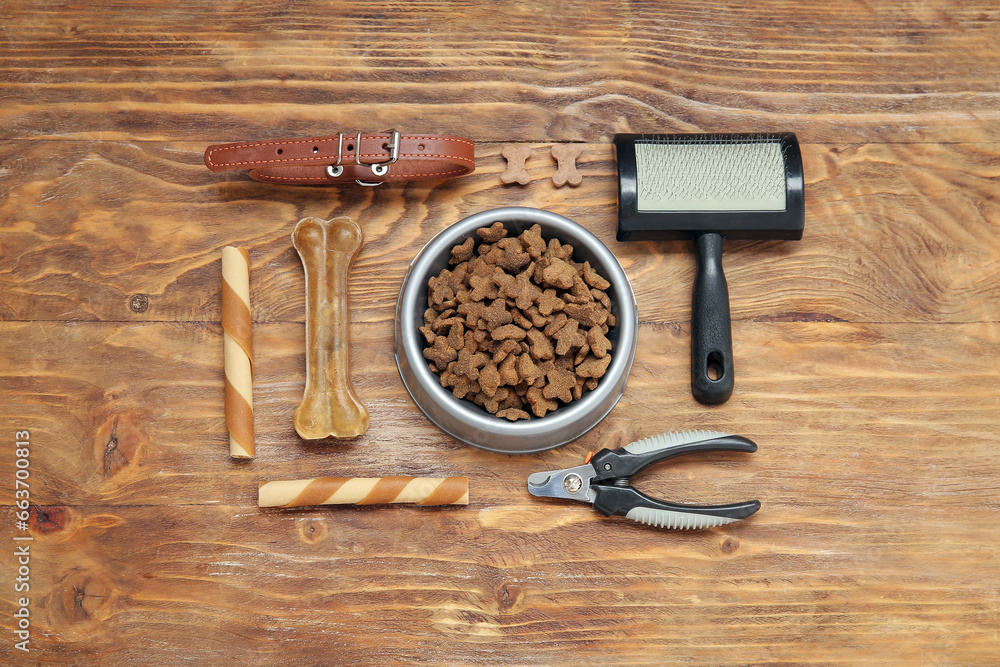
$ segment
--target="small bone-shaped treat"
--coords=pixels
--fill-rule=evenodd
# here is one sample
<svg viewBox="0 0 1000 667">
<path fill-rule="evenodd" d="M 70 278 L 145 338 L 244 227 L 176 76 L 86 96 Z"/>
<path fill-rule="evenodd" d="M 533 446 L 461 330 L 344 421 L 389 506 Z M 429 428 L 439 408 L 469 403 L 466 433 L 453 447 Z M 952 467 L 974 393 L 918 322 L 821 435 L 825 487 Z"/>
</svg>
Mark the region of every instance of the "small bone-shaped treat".
<svg viewBox="0 0 1000 667">
<path fill-rule="evenodd" d="M 525 167 L 525 163 L 531 154 L 531 147 L 520 145 L 510 145 L 505 147 L 501 150 L 501 154 L 507 161 L 508 165 L 505 171 L 500 176 L 502 182 L 506 184 L 516 182 L 522 185 L 528 184 L 531 180 L 531 178 Z"/>
<path fill-rule="evenodd" d="M 300 256 L 304 267 L 306 288 L 306 387 L 302 401 L 294 414 L 295 429 L 302 438 L 311 440 L 329 437 L 350 438 L 363 434 L 368 427 L 369 415 L 356 394 L 350 380 L 347 287 L 349 270 L 363 242 L 363 232 L 356 222 L 345 216 L 327 221 L 317 218 L 304 218 L 296 226 L 292 235 L 293 244 Z"/>
<path fill-rule="evenodd" d="M 576 187 L 582 182 L 582 176 L 576 166 L 576 160 L 583 151 L 583 146 L 579 144 L 557 144 L 552 147 L 551 152 L 553 158 L 557 160 L 558 167 L 552 178 L 555 187 L 561 187 L 566 184 Z"/>
</svg>

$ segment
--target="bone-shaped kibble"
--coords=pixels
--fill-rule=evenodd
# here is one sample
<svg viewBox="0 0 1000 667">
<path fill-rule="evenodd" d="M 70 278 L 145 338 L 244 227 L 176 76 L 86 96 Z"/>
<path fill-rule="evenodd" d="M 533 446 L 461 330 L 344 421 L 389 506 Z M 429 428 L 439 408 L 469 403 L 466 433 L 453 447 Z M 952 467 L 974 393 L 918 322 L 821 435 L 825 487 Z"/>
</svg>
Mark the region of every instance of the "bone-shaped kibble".
<svg viewBox="0 0 1000 667">
<path fill-rule="evenodd" d="M 567 183 L 574 187 L 578 186 L 582 181 L 582 176 L 577 169 L 575 162 L 583 150 L 583 146 L 579 144 L 557 144 L 552 147 L 551 152 L 553 158 L 557 160 L 558 167 L 552 178 L 553 182 L 556 187 L 561 187 Z"/>
<path fill-rule="evenodd" d="M 347 287 L 349 270 L 363 242 L 363 233 L 357 223 L 349 218 L 341 217 L 328 221 L 317 218 L 303 218 L 293 230 L 292 241 L 304 265 L 306 290 L 306 387 L 302 401 L 294 414 L 295 429 L 302 438 L 311 440 L 329 437 L 349 438 L 364 434 L 369 422 L 369 416 L 350 383 Z"/>
<path fill-rule="evenodd" d="M 501 154 L 507 161 L 508 165 L 505 171 L 500 176 L 502 182 L 506 184 L 516 182 L 522 185 L 528 184 L 531 180 L 531 178 L 525 167 L 525 163 L 531 154 L 531 147 L 520 145 L 510 145 L 505 147 L 501 150 Z"/>
</svg>

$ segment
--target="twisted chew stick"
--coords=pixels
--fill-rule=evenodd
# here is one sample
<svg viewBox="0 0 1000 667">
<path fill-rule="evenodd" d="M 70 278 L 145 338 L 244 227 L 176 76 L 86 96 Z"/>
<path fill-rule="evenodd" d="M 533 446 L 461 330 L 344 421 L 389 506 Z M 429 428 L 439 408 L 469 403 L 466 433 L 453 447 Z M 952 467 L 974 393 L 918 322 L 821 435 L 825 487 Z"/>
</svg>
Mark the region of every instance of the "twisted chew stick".
<svg viewBox="0 0 1000 667">
<path fill-rule="evenodd" d="M 228 246 L 222 251 L 222 310 L 221 319 L 224 335 L 225 400 L 226 423 L 230 434 L 230 455 L 235 458 L 254 458 L 255 452 L 252 398 L 252 365 L 251 320 L 249 288 L 249 259 L 246 250 Z"/>
<path fill-rule="evenodd" d="M 369 415 L 350 383 L 347 284 L 350 267 L 363 242 L 362 230 L 356 222 L 345 216 L 328 221 L 317 218 L 303 218 L 293 230 L 292 241 L 303 263 L 306 287 L 306 386 L 302 401 L 293 415 L 296 432 L 304 439 L 349 438 L 363 434 L 368 427 Z"/>
<path fill-rule="evenodd" d="M 304 480 L 266 482 L 259 486 L 258 507 L 293 507 L 317 505 L 342 504 L 367 505 L 372 504 L 407 503 L 423 505 L 468 505 L 468 477 L 420 478 L 405 476 L 393 476 L 381 478 L 358 478 L 326 477 Z"/>
</svg>

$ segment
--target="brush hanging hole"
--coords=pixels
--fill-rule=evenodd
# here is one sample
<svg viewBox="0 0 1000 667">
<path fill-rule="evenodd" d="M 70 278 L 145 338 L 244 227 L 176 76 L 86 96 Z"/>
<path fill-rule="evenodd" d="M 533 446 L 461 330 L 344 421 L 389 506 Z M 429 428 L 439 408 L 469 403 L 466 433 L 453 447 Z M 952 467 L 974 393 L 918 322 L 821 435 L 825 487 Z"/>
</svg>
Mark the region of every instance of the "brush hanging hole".
<svg viewBox="0 0 1000 667">
<path fill-rule="evenodd" d="M 713 381 L 718 381 L 722 379 L 725 373 L 724 370 L 725 366 L 722 356 L 719 352 L 713 352 L 709 354 L 706 365 L 706 374 L 709 379 Z"/>
</svg>

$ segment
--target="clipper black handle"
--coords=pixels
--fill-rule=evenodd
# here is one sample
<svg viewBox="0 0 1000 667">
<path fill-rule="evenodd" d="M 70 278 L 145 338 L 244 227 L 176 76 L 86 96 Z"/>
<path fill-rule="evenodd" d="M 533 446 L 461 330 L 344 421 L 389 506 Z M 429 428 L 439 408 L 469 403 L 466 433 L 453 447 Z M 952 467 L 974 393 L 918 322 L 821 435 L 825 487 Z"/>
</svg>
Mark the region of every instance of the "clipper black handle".
<svg viewBox="0 0 1000 667">
<path fill-rule="evenodd" d="M 591 458 L 591 463 L 596 471 L 593 480 L 598 482 L 631 477 L 654 463 L 682 455 L 692 453 L 720 451 L 734 451 L 750 453 L 756 452 L 758 448 L 755 442 L 745 437 L 736 435 L 721 435 L 721 436 L 653 449 L 648 449 L 635 453 L 627 448 L 640 443 L 613 450 L 603 449 Z"/>
<path fill-rule="evenodd" d="M 714 232 L 707 232 L 696 237 L 695 243 L 698 261 L 697 273 L 694 284 L 692 314 L 692 370 L 691 383 L 693 396 L 699 401 L 706 404 L 721 404 L 728 400 L 732 394 L 734 386 L 734 374 L 731 327 L 728 288 L 722 265 L 723 236 Z"/>
<path fill-rule="evenodd" d="M 624 487 L 608 486 L 597 486 L 592 488 L 595 493 L 594 508 L 606 516 L 616 515 L 627 516 L 634 510 L 641 509 L 663 511 L 684 514 L 702 515 L 734 520 L 747 518 L 759 510 L 761 506 L 759 500 L 751 500 L 728 504 L 716 505 L 698 505 L 674 503 L 653 498 L 629 486 Z"/>
</svg>

